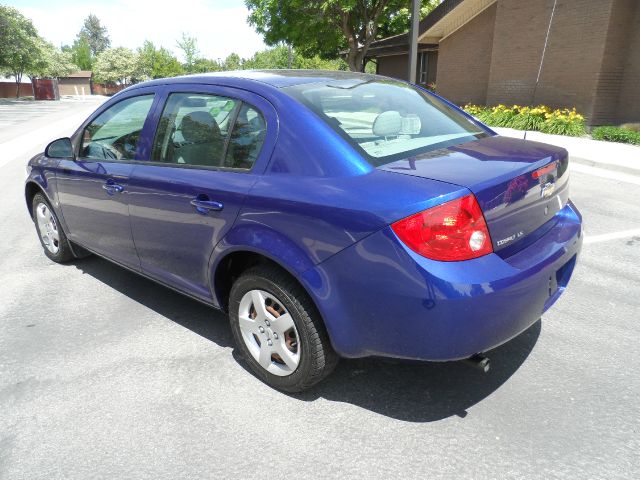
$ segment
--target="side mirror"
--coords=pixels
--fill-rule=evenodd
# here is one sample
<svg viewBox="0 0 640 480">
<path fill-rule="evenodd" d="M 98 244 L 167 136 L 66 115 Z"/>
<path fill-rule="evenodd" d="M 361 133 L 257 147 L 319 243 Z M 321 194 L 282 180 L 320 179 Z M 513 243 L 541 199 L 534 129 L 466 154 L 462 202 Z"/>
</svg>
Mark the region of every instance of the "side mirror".
<svg viewBox="0 0 640 480">
<path fill-rule="evenodd" d="M 65 137 L 55 140 L 48 145 L 45 150 L 45 156 L 52 158 L 74 159 L 73 147 L 70 138 Z"/>
</svg>

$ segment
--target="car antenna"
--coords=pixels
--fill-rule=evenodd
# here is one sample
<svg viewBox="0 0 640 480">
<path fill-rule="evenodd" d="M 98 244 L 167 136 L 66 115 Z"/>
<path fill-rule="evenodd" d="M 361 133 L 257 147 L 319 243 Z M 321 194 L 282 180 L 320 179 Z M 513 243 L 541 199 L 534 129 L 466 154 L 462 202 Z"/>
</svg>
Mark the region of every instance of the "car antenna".
<svg viewBox="0 0 640 480">
<path fill-rule="evenodd" d="M 541 74 L 546 51 L 549 38 L 550 34 L 551 27 L 556 7 L 557 1 L 558 0 L 554 0 L 547 31 L 544 44 L 539 67 L 536 80 L 534 86 L 530 103 L 532 108 L 534 102 Z M 524 136 L 524 140 L 526 140 L 527 130 L 525 130 Z"/>
</svg>

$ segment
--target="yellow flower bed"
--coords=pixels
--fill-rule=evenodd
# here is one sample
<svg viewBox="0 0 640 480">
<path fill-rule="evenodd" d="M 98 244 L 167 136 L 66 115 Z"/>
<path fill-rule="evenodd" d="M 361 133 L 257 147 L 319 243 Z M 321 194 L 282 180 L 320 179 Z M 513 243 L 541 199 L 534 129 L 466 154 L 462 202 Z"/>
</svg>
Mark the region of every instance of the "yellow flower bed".
<svg viewBox="0 0 640 480">
<path fill-rule="evenodd" d="M 490 126 L 496 126 L 539 131 L 548 133 L 578 136 L 585 134 L 585 122 L 584 116 L 578 113 L 575 108 L 553 109 L 544 105 L 539 105 L 534 107 L 515 105 L 509 106 L 502 104 L 490 107 L 469 104 L 462 107 L 465 111 Z"/>
</svg>

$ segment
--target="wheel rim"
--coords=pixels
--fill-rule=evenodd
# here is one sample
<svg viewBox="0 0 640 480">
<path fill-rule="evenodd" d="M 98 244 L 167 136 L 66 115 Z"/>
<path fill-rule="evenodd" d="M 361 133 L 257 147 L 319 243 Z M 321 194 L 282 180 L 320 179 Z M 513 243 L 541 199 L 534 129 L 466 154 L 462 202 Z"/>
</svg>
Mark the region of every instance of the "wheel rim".
<svg viewBox="0 0 640 480">
<path fill-rule="evenodd" d="M 242 338 L 251 355 L 262 368 L 277 376 L 287 376 L 292 374 L 298 366 L 301 358 L 301 349 L 298 332 L 292 317 L 278 298 L 270 293 L 260 290 L 251 290 L 242 297 L 239 308 L 239 325 Z"/>
<path fill-rule="evenodd" d="M 39 203 L 36 208 L 36 216 L 39 234 L 46 249 L 53 254 L 57 254 L 60 248 L 60 238 L 57 223 L 54 214 L 45 203 Z"/>
</svg>

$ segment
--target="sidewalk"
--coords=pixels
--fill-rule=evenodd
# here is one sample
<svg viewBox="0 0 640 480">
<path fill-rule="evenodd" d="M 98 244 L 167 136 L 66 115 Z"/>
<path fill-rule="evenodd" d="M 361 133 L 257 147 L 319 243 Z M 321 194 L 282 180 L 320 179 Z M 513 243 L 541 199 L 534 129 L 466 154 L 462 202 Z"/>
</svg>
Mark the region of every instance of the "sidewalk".
<svg viewBox="0 0 640 480">
<path fill-rule="evenodd" d="M 565 148 L 569 153 L 571 161 L 589 166 L 607 169 L 640 176 L 640 146 L 595 140 L 589 138 L 554 135 L 533 131 L 528 131 L 525 139 L 551 144 Z M 523 138 L 525 131 L 499 127 L 489 127 L 500 135 L 516 138 Z"/>
</svg>

